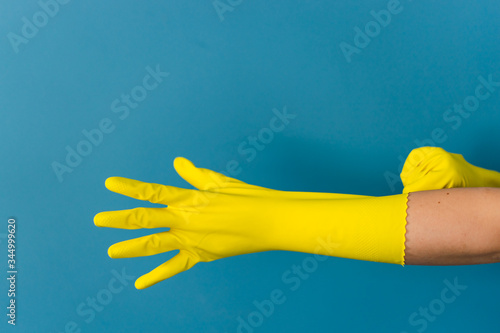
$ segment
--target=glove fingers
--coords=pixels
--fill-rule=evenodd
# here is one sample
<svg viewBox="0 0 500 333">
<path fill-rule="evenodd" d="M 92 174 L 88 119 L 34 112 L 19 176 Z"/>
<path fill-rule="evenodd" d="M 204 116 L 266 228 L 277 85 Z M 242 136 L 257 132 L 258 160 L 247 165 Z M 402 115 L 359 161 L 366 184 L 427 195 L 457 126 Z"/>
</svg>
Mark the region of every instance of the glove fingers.
<svg viewBox="0 0 500 333">
<path fill-rule="evenodd" d="M 105 186 L 111 191 L 137 199 L 142 200 L 146 200 L 153 203 L 158 203 L 167 205 L 176 203 L 190 198 L 193 194 L 193 190 L 186 189 L 170 186 L 152 183 L 148 183 L 121 177 L 111 177 L 105 180 Z"/>
<path fill-rule="evenodd" d="M 187 270 L 193 267 L 199 261 L 196 259 L 186 251 L 182 250 L 179 253 L 169 260 L 156 268 L 150 272 L 138 278 L 135 283 L 135 287 L 138 289 L 144 289 L 149 287 L 155 284 Z"/>
<path fill-rule="evenodd" d="M 174 161 L 174 167 L 179 175 L 190 184 L 200 190 L 207 190 L 215 188 L 224 188 L 231 184 L 242 184 L 252 186 L 241 181 L 211 170 L 202 168 L 198 168 L 189 160 L 183 157 L 177 157 Z"/>
<path fill-rule="evenodd" d="M 171 230 L 167 231 L 128 240 L 122 242 L 116 243 L 109 247 L 108 254 L 111 258 L 128 258 L 153 255 L 178 249 L 182 246 Z"/>
<path fill-rule="evenodd" d="M 405 180 L 409 178 L 414 177 L 414 174 L 420 172 L 424 171 L 427 167 L 426 165 L 429 161 L 437 156 L 441 156 L 445 153 L 447 153 L 443 148 L 437 147 L 423 146 L 425 147 L 416 148 L 411 151 L 407 157 L 404 163 L 402 171 L 400 177 L 404 183 Z"/>
<path fill-rule="evenodd" d="M 179 211 L 171 208 L 145 208 L 141 207 L 134 209 L 102 212 L 95 215 L 94 220 L 95 225 L 99 227 L 104 227 L 126 229 L 156 228 L 169 227 L 176 227 L 182 224 L 182 219 L 179 215 Z"/>
</svg>

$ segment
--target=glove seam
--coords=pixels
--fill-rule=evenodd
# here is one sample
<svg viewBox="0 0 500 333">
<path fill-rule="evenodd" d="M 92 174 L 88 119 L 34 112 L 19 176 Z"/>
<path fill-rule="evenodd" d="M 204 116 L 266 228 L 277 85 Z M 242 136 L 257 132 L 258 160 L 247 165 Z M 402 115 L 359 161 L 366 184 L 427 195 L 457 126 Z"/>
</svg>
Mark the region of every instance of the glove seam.
<svg viewBox="0 0 500 333">
<path fill-rule="evenodd" d="M 406 207 L 405 212 L 405 216 L 403 230 L 403 245 L 401 263 L 402 261 L 402 265 L 404 268 L 405 262 L 406 241 L 407 226 L 408 222 L 408 214 L 410 202 L 410 193 L 406 193 L 406 197 L 405 204 Z"/>
</svg>

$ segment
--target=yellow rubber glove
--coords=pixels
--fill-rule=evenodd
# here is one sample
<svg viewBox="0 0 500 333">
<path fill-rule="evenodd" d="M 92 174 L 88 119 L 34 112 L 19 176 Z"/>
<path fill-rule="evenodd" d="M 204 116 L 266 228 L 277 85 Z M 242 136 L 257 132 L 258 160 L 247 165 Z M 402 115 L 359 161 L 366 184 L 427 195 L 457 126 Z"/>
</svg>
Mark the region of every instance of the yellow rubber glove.
<svg viewBox="0 0 500 333">
<path fill-rule="evenodd" d="M 500 187 L 500 173 L 495 171 L 481 168 L 468 163 L 461 154 L 450 153 L 439 147 L 420 147 L 412 150 L 408 156 L 403 167 L 400 177 L 404 186 L 403 193 L 447 188 L 466 187 Z"/>
<path fill-rule="evenodd" d="M 142 276 L 135 283 L 136 288 L 143 289 L 191 268 L 199 262 L 206 262 L 237 255 L 274 250 L 285 250 L 404 265 L 404 250 L 407 202 L 407 194 L 377 197 L 329 193 L 315 193 L 280 191 L 252 185 L 207 169 L 197 168 L 187 159 L 179 157 L 174 160 L 174 166 L 179 175 L 198 190 L 186 189 L 117 177 L 107 178 L 105 185 L 109 190 L 138 199 L 168 205 L 164 208 L 139 208 L 128 210 L 104 212 L 95 215 L 94 222 L 96 226 L 129 229 L 170 227 L 170 230 L 114 244 L 107 250 L 111 258 L 125 258 L 151 255 L 179 249 L 179 253 L 149 273 Z"/>
</svg>

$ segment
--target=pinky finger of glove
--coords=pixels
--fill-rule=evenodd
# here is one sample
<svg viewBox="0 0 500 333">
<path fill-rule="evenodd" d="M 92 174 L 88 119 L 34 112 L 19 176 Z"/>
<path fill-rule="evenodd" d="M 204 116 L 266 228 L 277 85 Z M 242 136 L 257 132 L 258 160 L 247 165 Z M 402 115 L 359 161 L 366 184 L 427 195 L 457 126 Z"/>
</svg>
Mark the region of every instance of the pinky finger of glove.
<svg viewBox="0 0 500 333">
<path fill-rule="evenodd" d="M 195 257 L 188 252 L 184 250 L 180 250 L 180 252 L 172 258 L 166 262 L 156 268 L 150 272 L 138 278 L 135 282 L 135 287 L 138 289 L 144 289 L 149 287 L 155 284 L 171 277 L 175 275 L 183 272 L 191 268 L 199 262 Z"/>
</svg>

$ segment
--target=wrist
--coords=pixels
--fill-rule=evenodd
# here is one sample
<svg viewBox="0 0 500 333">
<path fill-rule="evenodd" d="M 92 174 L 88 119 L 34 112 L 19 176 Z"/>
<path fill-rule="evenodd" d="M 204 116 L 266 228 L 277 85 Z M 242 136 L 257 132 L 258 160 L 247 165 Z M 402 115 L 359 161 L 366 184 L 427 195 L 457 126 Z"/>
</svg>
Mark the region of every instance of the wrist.
<svg viewBox="0 0 500 333">
<path fill-rule="evenodd" d="M 500 173 L 496 171 L 478 167 L 474 165 L 473 170 L 473 176 L 474 180 L 471 183 L 470 187 L 500 187 Z"/>
</svg>

